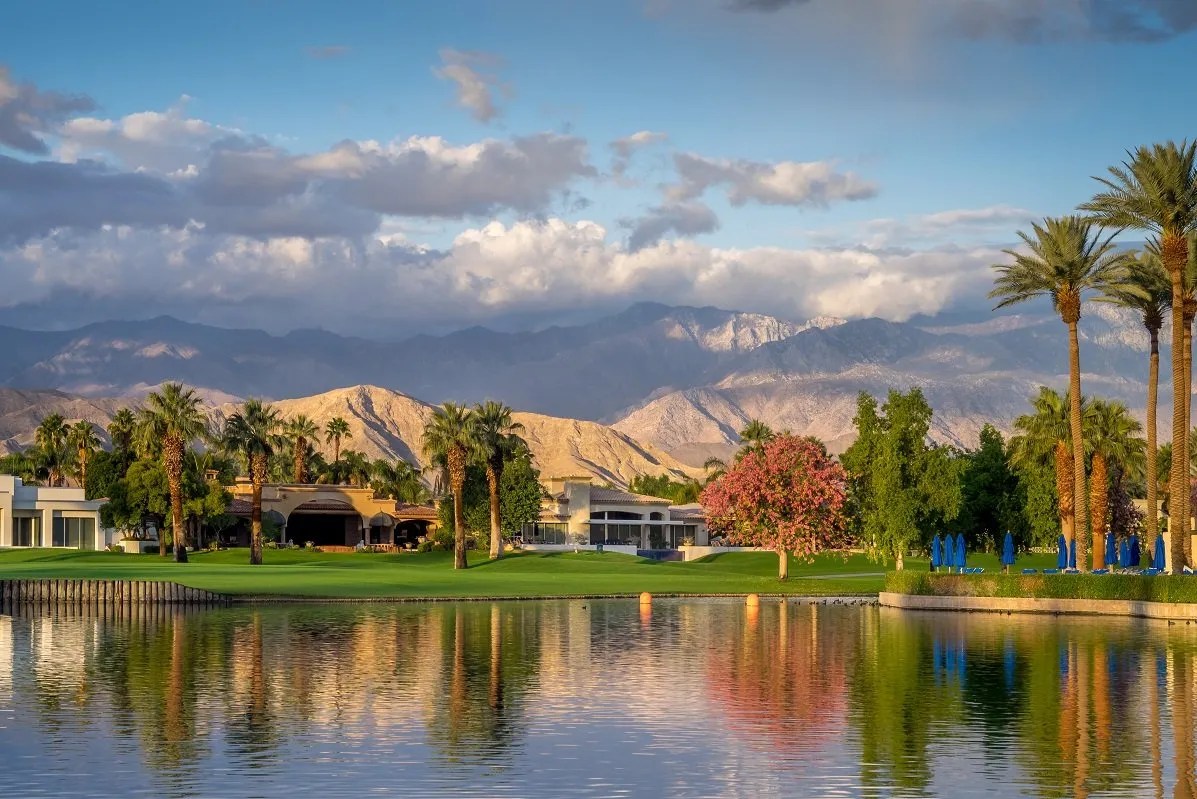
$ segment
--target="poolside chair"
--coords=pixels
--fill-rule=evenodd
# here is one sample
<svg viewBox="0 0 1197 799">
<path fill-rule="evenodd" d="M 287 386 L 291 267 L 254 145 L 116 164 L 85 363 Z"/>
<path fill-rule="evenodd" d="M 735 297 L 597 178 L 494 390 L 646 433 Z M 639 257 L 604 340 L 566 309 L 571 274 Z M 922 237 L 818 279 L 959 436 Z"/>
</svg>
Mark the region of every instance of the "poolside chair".
<svg viewBox="0 0 1197 799">
<path fill-rule="evenodd" d="M 1060 573 L 1060 570 L 1057 568 L 1045 568 L 1042 573 L 1046 575 L 1049 574 L 1055 575 Z"/>
<path fill-rule="evenodd" d="M 1020 572 L 1024 575 L 1030 575 L 1037 574 L 1039 570 L 1032 568 L 1023 568 Z M 1047 571 L 1045 569 L 1045 574 Z"/>
<path fill-rule="evenodd" d="M 1110 570 L 1104 568 L 1102 569 L 1094 569 L 1090 574 L 1099 575 L 1105 575 L 1110 573 Z"/>
<path fill-rule="evenodd" d="M 1155 576 L 1161 573 L 1160 570 L 1153 567 L 1148 568 L 1142 571 L 1143 576 Z"/>
</svg>

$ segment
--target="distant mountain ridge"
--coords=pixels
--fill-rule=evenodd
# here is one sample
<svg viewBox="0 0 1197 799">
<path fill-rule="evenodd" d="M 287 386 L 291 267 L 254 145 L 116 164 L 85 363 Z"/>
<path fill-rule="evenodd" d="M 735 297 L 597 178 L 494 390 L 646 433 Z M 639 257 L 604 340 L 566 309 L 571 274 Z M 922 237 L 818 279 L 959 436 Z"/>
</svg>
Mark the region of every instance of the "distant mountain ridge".
<svg viewBox="0 0 1197 799">
<path fill-rule="evenodd" d="M 510 333 L 475 327 L 442 336 L 423 335 L 391 343 L 307 329 L 276 337 L 258 330 L 225 330 L 162 317 L 142 322 L 105 322 L 66 332 L 39 332 L 0 327 L 0 386 L 41 387 L 94 398 L 138 394 L 168 379 L 203 388 L 217 403 L 245 396 L 310 398 L 347 385 L 374 385 L 433 403 L 498 398 L 523 411 L 560 418 L 607 422 L 634 441 L 676 454 L 693 467 L 707 454 L 726 454 L 747 419 L 759 418 L 774 426 L 821 437 L 836 451 L 852 440 L 856 397 L 861 390 L 882 397 L 889 388 L 921 387 L 936 411 L 934 437 L 961 446 L 974 446 L 981 426 L 989 421 L 1006 429 L 1039 385 L 1065 386 L 1067 371 L 1064 325 L 1044 306 L 1018 314 L 960 313 L 896 323 L 877 319 L 793 321 L 755 313 L 641 303 L 618 314 L 584 324 Z M 1115 307 L 1088 303 L 1080 325 L 1085 392 L 1122 399 L 1141 414 L 1145 393 L 1147 338 L 1135 314 Z M 1162 386 L 1161 403 L 1168 404 L 1167 386 Z"/>
</svg>

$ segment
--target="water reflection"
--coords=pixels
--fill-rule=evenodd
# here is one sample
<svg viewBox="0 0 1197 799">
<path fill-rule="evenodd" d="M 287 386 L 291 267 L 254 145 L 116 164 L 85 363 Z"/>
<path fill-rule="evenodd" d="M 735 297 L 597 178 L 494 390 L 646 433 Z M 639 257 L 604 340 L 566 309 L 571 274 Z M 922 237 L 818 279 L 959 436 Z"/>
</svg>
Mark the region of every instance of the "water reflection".
<svg viewBox="0 0 1197 799">
<path fill-rule="evenodd" d="M 142 608 L 0 615 L 0 790 L 5 794 L 219 796 L 359 795 L 375 790 L 412 795 L 894 796 L 1197 797 L 1194 727 L 1197 697 L 1197 629 L 1130 620 L 905 613 L 887 609 L 720 602 L 572 602 L 238 608 L 212 611 Z"/>
</svg>

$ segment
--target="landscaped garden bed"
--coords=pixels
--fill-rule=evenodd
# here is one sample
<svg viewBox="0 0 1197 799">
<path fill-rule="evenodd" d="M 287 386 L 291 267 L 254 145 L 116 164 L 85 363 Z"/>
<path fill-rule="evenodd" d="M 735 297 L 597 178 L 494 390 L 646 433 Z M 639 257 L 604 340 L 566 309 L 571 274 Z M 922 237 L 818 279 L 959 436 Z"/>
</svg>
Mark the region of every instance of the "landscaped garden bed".
<svg viewBox="0 0 1197 799">
<path fill-rule="evenodd" d="M 1181 575 L 1146 576 L 1115 574 L 1102 575 L 1082 574 L 1031 575 L 1015 574 L 983 574 L 977 575 L 943 574 L 905 570 L 886 574 L 885 592 L 926 596 L 994 597 L 1056 599 L 1128 600 L 1154 602 L 1197 603 L 1197 577 Z"/>
</svg>

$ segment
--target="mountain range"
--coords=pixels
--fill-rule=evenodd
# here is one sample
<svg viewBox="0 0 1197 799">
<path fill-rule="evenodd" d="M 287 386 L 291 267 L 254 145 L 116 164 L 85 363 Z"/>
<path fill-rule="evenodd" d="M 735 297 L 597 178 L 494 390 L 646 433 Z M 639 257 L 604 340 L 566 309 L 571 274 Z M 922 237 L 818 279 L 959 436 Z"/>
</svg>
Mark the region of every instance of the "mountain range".
<svg viewBox="0 0 1197 799">
<path fill-rule="evenodd" d="M 961 446 L 973 446 L 986 421 L 1007 429 L 1039 385 L 1065 387 L 1067 371 L 1065 327 L 1045 306 L 1014 314 L 957 314 L 890 322 L 875 318 L 787 320 L 754 313 L 644 303 L 591 323 L 511 333 L 475 327 L 443 336 L 419 336 L 396 342 L 342 336 L 322 330 L 299 330 L 280 337 L 256 330 L 228 330 L 161 317 L 144 321 L 97 323 L 68 332 L 0 328 L 0 385 L 15 389 L 0 392 L 0 437 L 11 449 L 52 406 L 69 417 L 95 420 L 167 379 L 199 387 L 214 407 L 251 395 L 280 401 L 285 410 L 321 418 L 327 408 L 340 407 L 359 424 L 372 454 L 416 455 L 415 425 L 432 403 L 498 398 L 516 408 L 541 447 L 542 471 L 553 450 L 569 454 L 552 467 L 587 471 L 621 484 L 639 469 L 683 472 L 712 454 L 726 455 L 749 418 L 821 438 L 835 451 L 850 443 L 857 393 L 920 386 L 935 410 L 934 438 Z M 1145 390 L 1147 337 L 1135 315 L 1113 306 L 1090 303 L 1080 324 L 1085 392 L 1122 399 L 1141 414 Z"/>
</svg>

